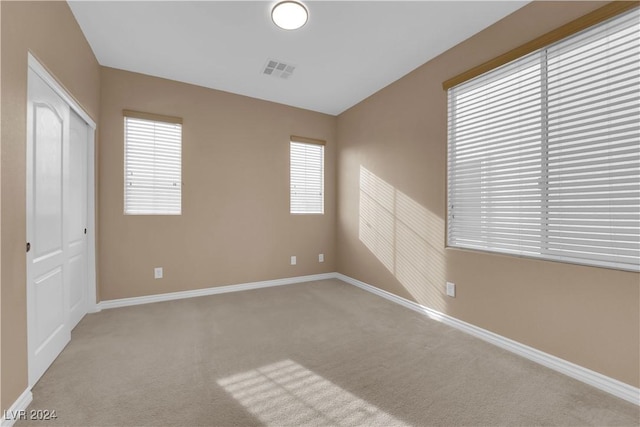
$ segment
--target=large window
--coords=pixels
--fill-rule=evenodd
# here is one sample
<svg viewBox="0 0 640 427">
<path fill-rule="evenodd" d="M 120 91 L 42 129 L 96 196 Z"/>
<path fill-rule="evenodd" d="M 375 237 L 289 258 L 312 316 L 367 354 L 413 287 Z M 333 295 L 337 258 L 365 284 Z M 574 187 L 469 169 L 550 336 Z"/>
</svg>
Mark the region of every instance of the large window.
<svg viewBox="0 0 640 427">
<path fill-rule="evenodd" d="M 290 213 L 295 214 L 324 214 L 324 143 L 306 138 L 300 138 L 292 137 L 290 144 Z"/>
<path fill-rule="evenodd" d="M 448 212 L 448 244 L 452 246 L 638 271 L 640 267 L 640 12 L 636 8 L 449 89 Z"/>
<path fill-rule="evenodd" d="M 124 208 L 125 214 L 144 215 L 181 215 L 181 162 L 182 128 L 180 119 L 134 112 L 125 111 L 124 123 L 125 135 L 124 172 L 125 170 Z"/>
</svg>

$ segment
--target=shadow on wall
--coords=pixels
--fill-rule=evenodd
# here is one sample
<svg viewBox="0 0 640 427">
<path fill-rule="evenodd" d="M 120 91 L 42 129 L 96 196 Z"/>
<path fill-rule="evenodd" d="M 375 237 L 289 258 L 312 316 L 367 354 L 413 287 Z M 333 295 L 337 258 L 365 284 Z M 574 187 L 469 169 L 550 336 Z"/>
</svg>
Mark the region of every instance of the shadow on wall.
<svg viewBox="0 0 640 427">
<path fill-rule="evenodd" d="M 359 239 L 414 298 L 417 303 L 445 312 L 445 302 L 443 291 L 445 283 L 444 221 L 439 217 L 362 166 L 360 170 Z"/>
<path fill-rule="evenodd" d="M 254 415 L 267 425 L 331 425 L 344 426 L 359 425 L 382 426 L 405 426 L 407 425 L 382 410 L 344 390 L 331 382 L 300 365 L 288 359 L 222 379 L 216 382 Z"/>
</svg>

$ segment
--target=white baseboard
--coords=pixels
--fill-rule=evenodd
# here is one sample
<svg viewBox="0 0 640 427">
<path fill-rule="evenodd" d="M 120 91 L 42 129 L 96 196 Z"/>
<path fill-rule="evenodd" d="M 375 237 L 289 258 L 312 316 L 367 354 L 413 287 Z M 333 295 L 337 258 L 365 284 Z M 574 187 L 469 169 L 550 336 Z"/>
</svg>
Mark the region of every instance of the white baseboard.
<svg viewBox="0 0 640 427">
<path fill-rule="evenodd" d="M 640 389 L 570 362 L 494 333 L 419 304 L 337 272 L 334 277 L 427 316 L 432 319 L 443 323 L 544 366 L 580 381 L 632 403 L 640 406 Z"/>
<path fill-rule="evenodd" d="M 234 292 L 313 281 L 329 279 L 338 279 L 384 298 L 427 316 L 432 319 L 443 323 L 542 365 L 630 402 L 640 406 L 640 389 L 531 347 L 481 328 L 442 313 L 355 279 L 340 273 L 325 273 L 320 274 L 216 287 L 194 290 L 104 301 L 95 305 L 95 312 L 107 309 L 165 301 Z"/>
<path fill-rule="evenodd" d="M 31 402 L 33 398 L 32 393 L 30 389 L 26 389 L 18 398 L 10 408 L 3 413 L 2 420 L 0 426 L 3 427 L 11 427 L 17 421 L 23 419 L 27 419 L 25 411 Z"/>
<path fill-rule="evenodd" d="M 102 301 L 97 304 L 97 311 L 104 309 L 108 309 L 158 302 L 218 294 L 243 291 L 255 289 L 294 284 L 336 278 L 336 273 L 319 274 L 279 279 L 241 284 L 213 287 L 201 289 L 169 293 Z"/>
</svg>

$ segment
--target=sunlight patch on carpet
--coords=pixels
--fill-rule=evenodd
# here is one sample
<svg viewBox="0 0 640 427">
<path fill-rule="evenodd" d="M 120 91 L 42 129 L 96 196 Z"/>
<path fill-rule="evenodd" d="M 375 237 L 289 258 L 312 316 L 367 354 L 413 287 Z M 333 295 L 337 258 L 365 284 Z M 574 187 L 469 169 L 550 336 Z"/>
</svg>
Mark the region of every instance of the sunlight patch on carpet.
<svg viewBox="0 0 640 427">
<path fill-rule="evenodd" d="M 267 425 L 326 425 L 351 426 L 355 425 L 380 426 L 405 426 L 407 425 L 373 405 L 357 397 L 315 373 L 290 360 L 286 360 L 221 379 L 217 383 L 254 415 Z"/>
</svg>

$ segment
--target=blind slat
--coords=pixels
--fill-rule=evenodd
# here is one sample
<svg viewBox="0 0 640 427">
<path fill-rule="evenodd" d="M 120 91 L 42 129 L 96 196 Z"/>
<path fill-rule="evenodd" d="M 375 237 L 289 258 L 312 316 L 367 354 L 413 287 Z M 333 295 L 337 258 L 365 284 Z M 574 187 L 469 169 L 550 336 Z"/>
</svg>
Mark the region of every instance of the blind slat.
<svg viewBox="0 0 640 427">
<path fill-rule="evenodd" d="M 290 145 L 290 213 L 295 214 L 324 214 L 324 145 L 323 141 L 313 140 L 307 138 L 291 136 Z"/>
<path fill-rule="evenodd" d="M 449 89 L 448 204 L 447 242 L 454 246 L 630 270 L 640 272 L 640 66 L 640 9 L 636 8 L 568 38 Z"/>
<path fill-rule="evenodd" d="M 181 119 L 171 118 L 170 123 L 154 120 L 166 117 L 125 111 L 125 214 L 140 215 L 181 215 L 181 148 L 182 130 Z"/>
</svg>

